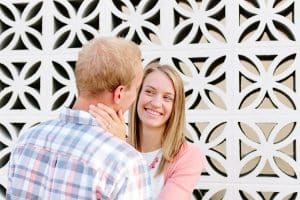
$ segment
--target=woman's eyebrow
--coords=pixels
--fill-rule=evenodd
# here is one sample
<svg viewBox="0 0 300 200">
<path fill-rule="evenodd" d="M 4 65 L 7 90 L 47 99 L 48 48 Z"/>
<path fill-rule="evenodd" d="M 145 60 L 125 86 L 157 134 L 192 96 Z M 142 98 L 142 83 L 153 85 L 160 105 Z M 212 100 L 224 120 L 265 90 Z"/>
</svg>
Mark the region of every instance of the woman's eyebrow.
<svg viewBox="0 0 300 200">
<path fill-rule="evenodd" d="M 150 85 L 145 85 L 145 88 L 156 90 L 158 89 Z M 164 92 L 164 94 L 175 96 L 176 95 L 172 92 Z"/>
<path fill-rule="evenodd" d="M 155 90 L 156 88 L 150 85 L 145 85 L 145 87 L 150 88 Z"/>
<path fill-rule="evenodd" d="M 175 96 L 175 94 L 171 92 L 166 92 L 165 94 L 173 96 Z"/>
</svg>

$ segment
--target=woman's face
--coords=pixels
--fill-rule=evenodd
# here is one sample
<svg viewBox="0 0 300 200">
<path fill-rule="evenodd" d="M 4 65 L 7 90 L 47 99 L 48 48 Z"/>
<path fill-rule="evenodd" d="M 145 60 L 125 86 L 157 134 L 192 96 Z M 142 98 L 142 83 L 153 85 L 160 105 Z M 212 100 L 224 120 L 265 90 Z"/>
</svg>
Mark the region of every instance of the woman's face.
<svg viewBox="0 0 300 200">
<path fill-rule="evenodd" d="M 174 87 L 172 82 L 167 75 L 160 71 L 155 70 L 146 76 L 142 85 L 141 91 L 139 95 L 139 98 L 137 106 L 137 111 L 139 118 L 141 122 L 144 126 L 153 127 L 162 127 L 166 125 L 166 123 L 170 116 L 172 111 L 175 97 L 175 92 Z"/>
</svg>

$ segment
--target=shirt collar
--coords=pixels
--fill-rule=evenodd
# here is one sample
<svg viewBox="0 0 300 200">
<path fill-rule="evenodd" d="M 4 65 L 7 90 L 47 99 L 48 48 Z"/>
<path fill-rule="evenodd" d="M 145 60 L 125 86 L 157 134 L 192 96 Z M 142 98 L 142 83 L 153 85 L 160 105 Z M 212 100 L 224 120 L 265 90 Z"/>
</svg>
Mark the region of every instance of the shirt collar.
<svg viewBox="0 0 300 200">
<path fill-rule="evenodd" d="M 69 109 L 71 108 L 64 107 L 61 111 L 59 115 L 59 119 L 66 122 L 73 123 L 82 124 L 92 126 L 99 126 L 99 125 L 95 119 L 96 118 L 93 118 L 91 114 L 85 111 L 81 110 Z"/>
</svg>

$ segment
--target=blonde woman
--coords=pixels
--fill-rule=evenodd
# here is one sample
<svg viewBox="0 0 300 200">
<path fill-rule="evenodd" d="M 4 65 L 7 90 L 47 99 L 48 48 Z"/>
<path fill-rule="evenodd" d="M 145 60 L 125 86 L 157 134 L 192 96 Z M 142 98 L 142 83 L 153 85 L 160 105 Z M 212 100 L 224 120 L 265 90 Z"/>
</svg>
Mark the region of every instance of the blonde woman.
<svg viewBox="0 0 300 200">
<path fill-rule="evenodd" d="M 192 191 L 199 179 L 204 163 L 204 155 L 194 146 L 186 142 L 183 131 L 185 123 L 185 101 L 184 88 L 182 80 L 176 71 L 170 65 L 160 65 L 154 62 L 145 68 L 142 84 L 139 90 L 137 99 L 130 110 L 129 117 L 129 132 L 127 142 L 141 152 L 148 165 L 151 177 L 152 185 L 152 191 L 154 199 L 177 199 L 184 200 L 191 199 L 192 195 Z M 90 111 L 96 118 L 102 127 L 107 127 L 109 132 L 113 132 L 115 136 L 125 140 L 125 130 L 124 119 L 121 112 L 116 112 L 108 107 L 101 104 L 95 106 L 90 106 Z"/>
</svg>

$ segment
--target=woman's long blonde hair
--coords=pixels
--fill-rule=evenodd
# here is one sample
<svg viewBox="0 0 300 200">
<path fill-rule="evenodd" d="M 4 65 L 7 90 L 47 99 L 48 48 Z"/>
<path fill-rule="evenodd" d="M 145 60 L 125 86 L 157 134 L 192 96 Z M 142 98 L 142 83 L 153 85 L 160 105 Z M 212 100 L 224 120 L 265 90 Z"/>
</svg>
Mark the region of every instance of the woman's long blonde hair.
<svg viewBox="0 0 300 200">
<path fill-rule="evenodd" d="M 172 82 L 174 87 L 175 92 L 175 96 L 173 104 L 173 108 L 169 119 L 166 123 L 166 127 L 164 131 L 161 143 L 162 145 L 162 159 L 159 166 L 158 170 L 155 175 L 161 174 L 164 170 L 167 164 L 172 161 L 179 151 L 185 139 L 183 130 L 185 123 L 185 100 L 184 87 L 183 82 L 177 71 L 172 67 L 168 65 L 161 65 L 157 63 L 153 63 L 145 67 L 143 81 L 140 88 L 138 93 L 140 94 L 145 78 L 151 73 L 155 71 L 160 71 L 167 75 Z M 139 95 L 132 106 L 129 113 L 129 141 L 137 150 L 141 150 L 140 142 L 139 127 L 140 120 L 138 116 L 137 109 L 137 104 L 139 100 Z"/>
</svg>

